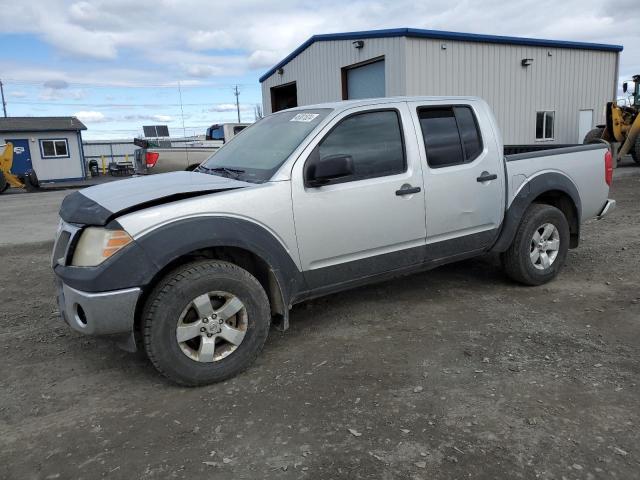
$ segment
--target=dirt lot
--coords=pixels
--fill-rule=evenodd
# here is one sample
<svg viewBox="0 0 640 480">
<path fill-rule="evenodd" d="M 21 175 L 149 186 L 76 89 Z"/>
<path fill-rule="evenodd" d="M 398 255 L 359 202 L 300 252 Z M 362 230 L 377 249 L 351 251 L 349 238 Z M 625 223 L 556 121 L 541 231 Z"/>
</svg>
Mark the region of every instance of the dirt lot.
<svg viewBox="0 0 640 480">
<path fill-rule="evenodd" d="M 300 479 L 415 478 L 429 479 L 462 478 L 640 479 L 640 176 L 618 179 L 612 194 L 619 209 L 606 220 L 585 225 L 581 248 L 571 251 L 561 278 L 546 286 L 530 289 L 509 283 L 489 257 L 325 298 L 294 308 L 290 332 L 273 332 L 255 366 L 232 381 L 200 389 L 179 389 L 160 378 L 142 355 L 123 353 L 108 342 L 84 337 L 71 331 L 57 318 L 49 261 L 49 242 L 0 247 L 0 356 L 0 479 L 150 478 L 293 478 Z"/>
</svg>

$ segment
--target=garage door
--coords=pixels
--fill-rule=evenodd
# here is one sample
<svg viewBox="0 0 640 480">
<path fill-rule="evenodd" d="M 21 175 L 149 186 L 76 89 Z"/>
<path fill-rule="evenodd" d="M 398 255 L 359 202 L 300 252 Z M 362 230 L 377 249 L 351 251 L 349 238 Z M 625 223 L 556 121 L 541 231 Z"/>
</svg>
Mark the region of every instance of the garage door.
<svg viewBox="0 0 640 480">
<path fill-rule="evenodd" d="M 347 99 L 357 99 L 381 97 L 385 97 L 385 65 L 384 60 L 380 60 L 364 65 L 346 69 L 346 87 Z"/>
</svg>

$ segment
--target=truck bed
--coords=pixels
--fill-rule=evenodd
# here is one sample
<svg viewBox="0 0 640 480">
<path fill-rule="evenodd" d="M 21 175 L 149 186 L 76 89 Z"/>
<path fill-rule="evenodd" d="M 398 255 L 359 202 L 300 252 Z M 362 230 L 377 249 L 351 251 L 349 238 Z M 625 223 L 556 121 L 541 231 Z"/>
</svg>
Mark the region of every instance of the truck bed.
<svg viewBox="0 0 640 480">
<path fill-rule="evenodd" d="M 581 221 L 597 215 L 608 195 L 608 187 L 604 179 L 605 167 L 604 156 L 609 147 L 603 143 L 581 145 L 548 145 L 516 146 L 522 148 L 521 152 L 505 155 L 509 196 L 508 203 L 509 205 L 522 185 L 526 183 L 528 179 L 544 172 L 560 172 L 567 176 L 574 184 L 578 192 L 582 192 Z M 504 151 L 513 151 L 513 146 L 505 146 Z M 523 147 L 532 147 L 527 150 Z"/>
</svg>

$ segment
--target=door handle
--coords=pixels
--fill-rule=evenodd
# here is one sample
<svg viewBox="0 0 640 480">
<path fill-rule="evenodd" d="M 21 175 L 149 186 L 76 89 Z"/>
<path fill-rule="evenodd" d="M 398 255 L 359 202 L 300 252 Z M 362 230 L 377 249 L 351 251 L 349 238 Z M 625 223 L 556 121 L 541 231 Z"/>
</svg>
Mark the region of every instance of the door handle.
<svg viewBox="0 0 640 480">
<path fill-rule="evenodd" d="M 421 189 L 420 187 L 413 187 L 409 184 L 403 184 L 400 190 L 396 190 L 395 194 L 398 196 L 408 195 L 416 193 L 420 193 Z"/>
<path fill-rule="evenodd" d="M 488 172 L 484 171 L 483 171 L 479 177 L 476 178 L 477 182 L 484 182 L 497 179 L 497 174 L 489 174 Z"/>
</svg>

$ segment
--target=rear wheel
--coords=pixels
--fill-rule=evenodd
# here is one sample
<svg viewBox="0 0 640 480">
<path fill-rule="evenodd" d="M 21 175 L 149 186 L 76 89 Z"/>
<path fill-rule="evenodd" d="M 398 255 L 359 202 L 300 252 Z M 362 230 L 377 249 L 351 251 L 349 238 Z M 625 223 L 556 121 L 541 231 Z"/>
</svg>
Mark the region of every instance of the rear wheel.
<svg viewBox="0 0 640 480">
<path fill-rule="evenodd" d="M 503 264 L 507 275 L 514 280 L 527 285 L 540 285 L 548 282 L 554 278 L 563 267 L 568 250 L 570 235 L 568 223 L 563 213 L 553 206 L 541 204 L 533 204 L 526 211 L 510 248 L 502 256 Z"/>
<path fill-rule="evenodd" d="M 206 260 L 188 264 L 168 275 L 154 290 L 147 301 L 143 317 L 143 339 L 146 352 L 151 361 L 160 372 L 174 382 L 188 386 L 204 385 L 228 379 L 247 368 L 255 359 L 261 350 L 267 337 L 270 324 L 270 310 L 267 296 L 259 282 L 247 271 L 231 263 L 212 260 Z"/>
<path fill-rule="evenodd" d="M 631 152 L 630 152 L 633 159 L 637 164 L 640 164 L 640 136 L 639 134 L 637 138 L 636 138 L 634 146 L 631 148 Z"/>
<path fill-rule="evenodd" d="M 0 193 L 2 193 L 8 189 L 9 187 L 8 180 L 7 182 L 6 178 L 1 170 L 0 173 Z"/>
<path fill-rule="evenodd" d="M 587 132 L 587 133 L 584 138 L 583 143 L 584 144 L 588 144 L 599 143 L 599 142 L 602 138 L 602 136 L 604 132 L 604 128 L 597 127 Z"/>
<path fill-rule="evenodd" d="M 29 192 L 33 192 L 38 191 L 40 187 L 38 178 L 36 174 L 32 169 L 25 174 L 23 181 L 25 185 L 25 189 Z"/>
</svg>

